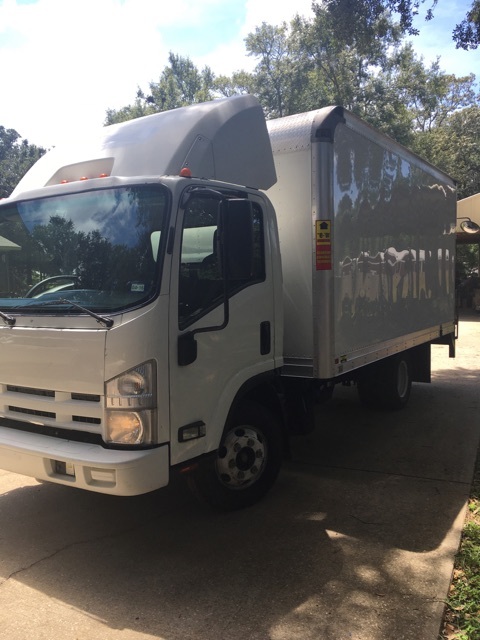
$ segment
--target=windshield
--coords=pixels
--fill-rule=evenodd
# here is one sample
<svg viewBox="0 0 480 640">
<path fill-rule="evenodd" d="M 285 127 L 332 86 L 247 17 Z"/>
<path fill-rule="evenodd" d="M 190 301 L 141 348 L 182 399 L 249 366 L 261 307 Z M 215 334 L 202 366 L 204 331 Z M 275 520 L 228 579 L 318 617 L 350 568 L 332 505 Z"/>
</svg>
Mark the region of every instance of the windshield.
<svg viewBox="0 0 480 640">
<path fill-rule="evenodd" d="M 66 312 L 65 300 L 71 300 L 91 310 L 109 312 L 124 310 L 146 302 L 152 298 L 158 289 L 167 221 L 168 191 L 157 185 L 141 185 L 137 186 L 106 189 L 25 201 L 0 207 L 0 308 L 6 311 L 51 312 L 55 309 L 55 300 L 59 301 L 58 311 Z M 78 313 L 74 306 L 70 310 Z"/>
</svg>

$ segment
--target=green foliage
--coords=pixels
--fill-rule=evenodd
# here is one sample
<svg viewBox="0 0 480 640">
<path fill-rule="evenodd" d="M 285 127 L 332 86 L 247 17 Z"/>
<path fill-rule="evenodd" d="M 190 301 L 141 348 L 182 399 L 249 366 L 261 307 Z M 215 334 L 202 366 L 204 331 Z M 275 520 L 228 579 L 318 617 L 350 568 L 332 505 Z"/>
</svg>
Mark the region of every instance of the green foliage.
<svg viewBox="0 0 480 640">
<path fill-rule="evenodd" d="M 411 35 L 419 34 L 413 26 L 413 18 L 419 11 L 419 6 L 425 2 L 424 0 L 324 0 L 324 5 L 332 18 L 335 29 L 342 33 L 345 38 L 360 33 L 367 39 L 374 37 L 374 25 L 376 21 L 387 13 L 396 13 L 399 17 L 399 25 L 402 32 Z M 438 0 L 432 0 L 432 4 L 427 10 L 425 16 L 427 20 L 433 18 L 433 8 Z"/>
<path fill-rule="evenodd" d="M 268 118 L 274 118 L 336 104 L 342 105 L 394 139 L 410 147 L 456 178 L 461 199 L 480 191 L 480 144 L 479 101 L 474 74 L 460 78 L 442 71 L 438 59 L 428 66 L 415 53 L 412 45 L 403 43 L 402 35 L 408 28 L 408 22 L 393 23 L 391 10 L 397 8 L 398 2 L 367 0 L 329 0 L 328 4 L 313 3 L 314 17 L 307 19 L 297 16 L 288 24 L 274 25 L 263 23 L 247 36 L 245 42 L 248 55 L 255 59 L 256 67 L 252 73 L 241 70 L 229 76 L 215 76 L 210 68 L 197 69 L 190 59 L 170 53 L 168 65 L 164 67 L 158 82 L 151 82 L 147 95 L 139 88 L 134 103 L 116 111 L 107 111 L 107 124 L 224 96 L 250 93 L 257 96 Z M 349 20 L 342 23 L 332 9 L 336 6 L 342 11 L 349 10 Z M 421 3 L 407 2 L 401 4 L 407 12 Z"/>
<path fill-rule="evenodd" d="M 258 60 L 250 85 L 261 102 L 268 117 L 278 117 L 309 110 L 332 104 L 340 104 L 401 140 L 407 141 L 412 119 L 408 114 L 405 103 L 396 94 L 396 88 L 392 81 L 394 64 L 392 53 L 400 44 L 400 32 L 387 15 L 381 16 L 372 26 L 375 37 L 368 39 L 364 33 L 358 33 L 356 37 L 345 39 L 334 29 L 334 23 L 329 13 L 321 7 L 314 6 L 315 15 L 311 21 L 298 16 L 288 25 L 273 26 L 264 23 L 246 38 L 247 53 Z M 378 72 L 382 68 L 389 69 L 389 73 Z"/>
<path fill-rule="evenodd" d="M 152 102 L 159 112 L 205 101 L 212 99 L 213 75 L 209 67 L 205 67 L 201 72 L 197 69 L 190 59 L 171 53 L 169 55 L 169 66 L 165 67 L 158 83 L 151 83 L 150 87 Z"/>
<path fill-rule="evenodd" d="M 421 132 L 415 137 L 413 146 L 415 151 L 448 173 L 457 180 L 458 196 L 461 199 L 480 192 L 480 106 L 477 104 L 452 113 L 445 116 L 440 126 L 433 127 L 428 131 Z"/>
<path fill-rule="evenodd" d="M 479 263 L 479 247 L 477 243 L 470 244 L 461 244 L 457 245 L 456 255 L 457 263 L 457 275 L 460 280 L 466 278 L 477 272 Z"/>
<path fill-rule="evenodd" d="M 214 91 L 224 97 L 230 97 L 236 95 L 247 94 L 256 94 L 257 88 L 256 79 L 254 75 L 244 71 L 238 71 L 233 73 L 231 77 L 222 75 L 214 78 Z"/>
<path fill-rule="evenodd" d="M 474 0 L 471 8 L 466 17 L 460 24 L 455 27 L 453 34 L 453 38 L 457 44 L 457 48 L 470 49 L 476 49 L 480 43 L 480 0 Z"/>
<path fill-rule="evenodd" d="M 336 21 L 324 7 L 315 4 L 313 19 L 294 18 L 288 27 L 285 23 L 276 27 L 264 23 L 246 38 L 247 53 L 259 60 L 248 86 L 259 98 L 268 117 L 277 117 L 339 103 L 405 145 L 411 145 L 416 132 L 428 130 L 441 125 L 447 116 L 460 109 L 479 102 L 475 92 L 475 75 L 459 78 L 441 71 L 438 60 L 428 67 L 415 53 L 411 44 L 402 44 L 400 28 L 393 23 L 388 13 L 381 13 L 364 28 L 350 28 L 347 35 L 336 25 Z"/>
<path fill-rule="evenodd" d="M 445 612 L 444 625 L 445 631 L 449 630 L 448 637 L 460 640 L 480 640 L 480 452 L 479 450 L 469 504 L 469 512 L 463 532 L 459 551 L 456 556 L 452 583 Z M 450 634 L 453 630 L 455 635 Z"/>
<path fill-rule="evenodd" d="M 441 125 L 449 115 L 465 107 L 478 103 L 478 98 L 475 87 L 475 77 L 472 73 L 468 76 L 458 78 L 452 74 L 448 74 L 441 70 L 438 59 L 427 68 L 424 64 L 422 59 L 417 57 L 411 44 L 407 44 L 395 52 L 387 61 L 386 70 L 389 75 L 388 84 L 392 86 L 397 94 L 397 98 L 404 102 L 412 115 L 413 131 L 426 131 Z"/>
<path fill-rule="evenodd" d="M 255 57 L 259 60 L 254 72 L 251 85 L 255 93 L 264 107 L 267 117 L 272 118 L 285 116 L 302 110 L 300 106 L 303 102 L 302 95 L 304 88 L 310 85 L 310 66 L 297 41 L 298 32 L 294 30 L 291 34 L 286 22 L 277 27 L 264 23 L 246 38 L 245 42 L 248 55 Z"/>
<path fill-rule="evenodd" d="M 20 135 L 13 129 L 6 129 L 0 125 L 0 198 L 8 197 L 11 193 L 19 181 L 30 167 L 45 153 L 44 149 L 28 143 L 28 140 L 21 140 Z"/>
<path fill-rule="evenodd" d="M 173 109 L 191 104 L 204 102 L 214 98 L 214 76 L 209 66 L 199 71 L 190 59 L 170 52 L 169 57 L 169 63 L 162 72 L 158 82 L 151 82 L 149 86 L 150 92 L 147 96 L 139 88 L 134 103 L 118 110 L 111 109 L 107 111 L 105 124 L 112 124 L 154 113 Z"/>
<path fill-rule="evenodd" d="M 424 9 L 424 20 L 433 20 L 437 0 L 431 0 L 430 5 L 423 0 L 324 0 L 324 4 L 334 20 L 335 29 L 346 37 L 350 34 L 362 33 L 365 37 L 372 37 L 373 33 L 372 26 L 378 18 L 388 12 L 392 12 L 398 15 L 402 32 L 411 35 L 417 35 L 420 31 L 413 27 L 413 17 L 418 14 L 422 14 L 421 9 Z M 480 42 L 480 0 L 473 0 L 472 4 L 463 21 L 453 29 L 452 38 L 456 43 L 457 48 L 470 49 L 476 49 Z"/>
<path fill-rule="evenodd" d="M 156 112 L 151 100 L 145 96 L 141 89 L 138 88 L 136 97 L 133 104 L 125 106 L 118 110 L 108 109 L 106 115 L 105 124 L 108 125 L 122 122 L 148 115 Z"/>
</svg>

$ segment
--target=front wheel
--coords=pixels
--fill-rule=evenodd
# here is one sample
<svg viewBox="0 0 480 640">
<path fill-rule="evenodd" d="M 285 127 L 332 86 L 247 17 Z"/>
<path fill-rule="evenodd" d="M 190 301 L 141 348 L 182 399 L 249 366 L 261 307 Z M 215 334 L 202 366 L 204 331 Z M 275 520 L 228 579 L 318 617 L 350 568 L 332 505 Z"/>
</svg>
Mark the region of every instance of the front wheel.
<svg viewBox="0 0 480 640">
<path fill-rule="evenodd" d="M 282 460 L 282 435 L 281 428 L 275 417 L 267 408 L 255 403 L 246 403 L 239 407 L 232 418 L 227 422 L 220 445 L 215 457 L 204 461 L 189 475 L 189 483 L 194 492 L 213 506 L 225 510 L 239 509 L 254 504 L 264 496 L 273 484 L 279 472 Z"/>
</svg>

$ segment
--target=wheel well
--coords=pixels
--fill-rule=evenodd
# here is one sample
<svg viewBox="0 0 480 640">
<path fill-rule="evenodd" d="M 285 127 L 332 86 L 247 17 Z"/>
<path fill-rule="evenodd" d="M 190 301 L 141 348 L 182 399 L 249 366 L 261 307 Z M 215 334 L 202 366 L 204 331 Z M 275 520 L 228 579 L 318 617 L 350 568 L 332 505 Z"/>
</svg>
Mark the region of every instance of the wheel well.
<svg viewBox="0 0 480 640">
<path fill-rule="evenodd" d="M 397 358 L 404 354 L 408 356 L 410 362 L 412 382 L 418 382 L 431 383 L 431 347 L 430 343 L 425 343 L 404 351 L 393 354 L 384 359 L 379 360 L 355 371 L 352 379 L 356 382 L 367 377 L 371 377 L 377 373 L 379 369 L 388 361 L 393 358 Z"/>
<path fill-rule="evenodd" d="M 409 350 L 411 360 L 412 372 L 412 381 L 418 382 L 431 383 L 431 343 L 424 343 Z"/>
<path fill-rule="evenodd" d="M 261 405 L 268 409 L 275 417 L 278 422 L 281 426 L 284 432 L 286 428 L 286 413 L 279 386 L 275 375 L 268 374 L 268 376 L 260 375 L 244 383 L 237 393 L 229 412 L 229 418 L 236 410 L 240 404 L 248 402 L 253 402 Z"/>
</svg>

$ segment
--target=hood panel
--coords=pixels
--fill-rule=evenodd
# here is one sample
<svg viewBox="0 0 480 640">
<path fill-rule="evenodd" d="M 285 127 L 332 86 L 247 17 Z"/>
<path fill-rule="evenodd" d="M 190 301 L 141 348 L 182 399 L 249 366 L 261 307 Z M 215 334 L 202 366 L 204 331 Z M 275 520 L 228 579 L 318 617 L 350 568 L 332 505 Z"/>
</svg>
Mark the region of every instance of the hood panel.
<svg viewBox="0 0 480 640">
<path fill-rule="evenodd" d="M 19 327 L 9 328 L 0 328 L 0 351 L 2 355 L 0 362 L 0 384 L 17 385 L 24 387 L 30 387 L 89 394 L 103 394 L 104 371 L 105 331 L 93 331 L 58 329 L 31 329 Z"/>
</svg>

